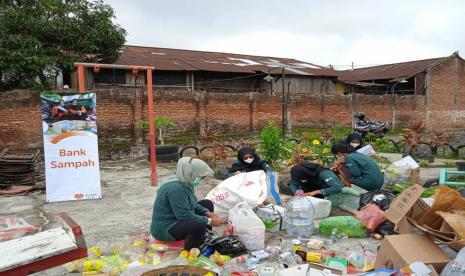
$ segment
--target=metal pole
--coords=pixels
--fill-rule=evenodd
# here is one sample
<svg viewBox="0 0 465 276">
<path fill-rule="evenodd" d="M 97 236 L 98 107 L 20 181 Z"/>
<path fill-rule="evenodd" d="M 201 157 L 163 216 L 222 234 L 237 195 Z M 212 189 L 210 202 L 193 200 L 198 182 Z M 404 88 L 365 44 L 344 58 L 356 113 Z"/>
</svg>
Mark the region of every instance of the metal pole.
<svg viewBox="0 0 465 276">
<path fill-rule="evenodd" d="M 287 112 L 285 88 L 285 67 L 282 67 L 282 136 L 285 137 L 286 135 L 286 114 Z"/>
<path fill-rule="evenodd" d="M 151 186 L 157 186 L 157 178 L 156 165 L 155 146 L 156 148 L 155 141 L 155 136 L 154 113 L 153 95 L 152 74 L 152 69 L 147 69 L 146 74 L 147 72 L 147 79 L 148 101 L 148 114 L 149 126 L 150 148 L 151 170 Z"/>
</svg>

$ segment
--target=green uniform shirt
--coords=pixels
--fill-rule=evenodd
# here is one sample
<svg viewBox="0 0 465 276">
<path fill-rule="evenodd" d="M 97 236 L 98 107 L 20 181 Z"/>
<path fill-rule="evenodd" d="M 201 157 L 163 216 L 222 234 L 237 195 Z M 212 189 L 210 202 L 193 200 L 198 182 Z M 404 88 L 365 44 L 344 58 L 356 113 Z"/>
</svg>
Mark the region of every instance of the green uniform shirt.
<svg viewBox="0 0 465 276">
<path fill-rule="evenodd" d="M 351 183 L 356 185 L 368 191 L 376 190 L 381 188 L 384 182 L 384 178 L 382 173 L 375 161 L 369 157 L 364 155 L 357 152 L 353 152 L 348 155 L 345 160 L 345 165 L 351 173 L 350 179 Z"/>
<path fill-rule="evenodd" d="M 168 230 L 178 222 L 183 221 L 196 219 L 201 220 L 207 223 L 207 217 L 203 215 L 209 210 L 198 204 L 198 200 L 194 192 L 193 187 L 184 184 L 176 180 L 164 184 L 158 191 L 154 205 L 150 230 L 153 237 L 161 241 L 174 241 L 175 239 L 169 234 Z"/>
<path fill-rule="evenodd" d="M 324 186 L 320 191 L 323 196 L 327 196 L 341 192 L 342 188 L 342 185 L 338 177 L 330 170 L 325 169 L 320 172 L 319 176 L 319 180 L 323 182 L 324 182 Z M 297 183 L 296 182 L 291 180 L 290 185 L 292 193 L 295 194 L 298 187 Z M 311 183 L 307 183 L 304 185 L 311 185 Z"/>
</svg>

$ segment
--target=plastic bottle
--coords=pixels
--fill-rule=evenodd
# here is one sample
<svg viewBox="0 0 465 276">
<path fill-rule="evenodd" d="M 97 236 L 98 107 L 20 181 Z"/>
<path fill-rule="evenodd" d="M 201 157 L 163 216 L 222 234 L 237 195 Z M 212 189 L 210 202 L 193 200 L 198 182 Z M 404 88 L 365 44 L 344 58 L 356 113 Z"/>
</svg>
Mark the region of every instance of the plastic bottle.
<svg viewBox="0 0 465 276">
<path fill-rule="evenodd" d="M 192 248 L 189 253 L 188 260 L 189 263 L 193 263 L 199 256 L 200 254 L 200 250 L 197 248 Z"/>
<path fill-rule="evenodd" d="M 289 201 L 286 205 L 286 210 L 284 224 L 287 235 L 293 236 L 304 239 L 308 239 L 312 236 L 314 228 L 314 207 L 311 201 L 305 197 L 302 190 L 298 190 L 295 197 Z"/>
<path fill-rule="evenodd" d="M 102 255 L 102 251 L 100 247 L 96 246 L 91 246 L 93 247 L 88 248 L 87 253 L 88 251 L 88 259 L 97 259 Z"/>
<path fill-rule="evenodd" d="M 287 267 L 291 267 L 296 266 L 302 263 L 302 258 L 296 254 L 290 252 L 286 252 L 286 253 L 281 254 L 279 258 L 280 263 L 281 263 Z"/>
<path fill-rule="evenodd" d="M 65 264 L 64 266 L 66 271 L 70 273 L 81 272 L 83 272 L 83 260 L 77 260 Z"/>
<path fill-rule="evenodd" d="M 248 271 L 247 260 L 247 255 L 241 255 L 230 260 L 229 262 L 225 263 L 223 268 L 229 273 L 235 272 L 239 272 Z"/>
<path fill-rule="evenodd" d="M 340 234 L 346 234 L 350 237 L 355 238 L 361 238 L 366 237 L 367 233 L 364 223 L 351 216 L 337 216 L 333 217 L 322 219 L 319 225 L 320 232 L 328 236 L 335 235 L 335 233 Z"/>
</svg>

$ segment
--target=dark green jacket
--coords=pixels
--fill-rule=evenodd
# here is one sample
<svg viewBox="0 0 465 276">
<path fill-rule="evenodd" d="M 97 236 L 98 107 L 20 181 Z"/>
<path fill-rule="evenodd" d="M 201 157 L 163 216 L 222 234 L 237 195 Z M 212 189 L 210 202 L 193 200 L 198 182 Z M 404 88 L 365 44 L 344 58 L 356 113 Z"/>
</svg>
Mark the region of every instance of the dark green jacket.
<svg viewBox="0 0 465 276">
<path fill-rule="evenodd" d="M 341 183 L 338 177 L 330 170 L 325 169 L 320 172 L 319 176 L 319 180 L 323 183 L 323 188 L 319 190 L 323 196 L 327 196 L 341 192 L 342 188 L 343 188 Z M 297 186 L 296 182 L 291 180 L 290 185 L 292 193 L 295 194 L 296 191 L 298 187 Z M 309 183 L 306 185 L 310 185 L 313 183 Z M 310 190 L 315 190 L 313 189 L 307 189 Z"/>
<path fill-rule="evenodd" d="M 381 188 L 384 182 L 384 178 L 382 173 L 375 161 L 369 157 L 364 155 L 357 152 L 353 152 L 348 155 L 345 160 L 345 166 L 349 169 L 351 176 L 350 182 L 366 190 L 371 191 L 376 190 Z"/>
<path fill-rule="evenodd" d="M 207 217 L 203 215 L 209 210 L 198 204 L 198 200 L 195 194 L 192 186 L 185 185 L 179 181 L 175 180 L 164 184 L 158 190 L 154 205 L 150 230 L 153 237 L 161 241 L 174 241 L 174 238 L 169 234 L 168 230 L 178 222 L 183 221 L 196 219 L 201 220 L 207 223 Z"/>
</svg>

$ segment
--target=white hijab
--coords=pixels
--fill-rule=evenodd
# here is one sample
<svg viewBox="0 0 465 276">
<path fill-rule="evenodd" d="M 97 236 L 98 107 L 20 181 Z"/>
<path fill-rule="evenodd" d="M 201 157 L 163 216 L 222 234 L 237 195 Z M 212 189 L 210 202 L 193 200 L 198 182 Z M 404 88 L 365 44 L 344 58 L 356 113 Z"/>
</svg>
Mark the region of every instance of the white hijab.
<svg viewBox="0 0 465 276">
<path fill-rule="evenodd" d="M 202 160 L 190 157 L 183 157 L 177 162 L 177 167 L 176 176 L 178 180 L 188 185 L 192 185 L 192 183 L 197 177 L 201 178 L 202 177 L 213 175 L 213 170 Z"/>
</svg>

